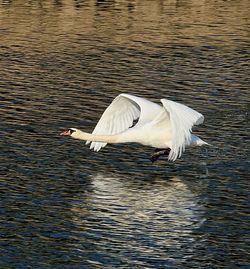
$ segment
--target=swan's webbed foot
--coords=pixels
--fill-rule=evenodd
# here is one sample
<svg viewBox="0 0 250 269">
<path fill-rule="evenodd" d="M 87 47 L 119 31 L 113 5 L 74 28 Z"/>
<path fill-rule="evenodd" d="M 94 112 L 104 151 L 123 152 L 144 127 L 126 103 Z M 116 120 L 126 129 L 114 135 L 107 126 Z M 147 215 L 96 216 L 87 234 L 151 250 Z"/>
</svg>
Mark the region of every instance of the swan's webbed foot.
<svg viewBox="0 0 250 269">
<path fill-rule="evenodd" d="M 158 160 L 160 156 L 167 155 L 169 154 L 170 150 L 169 148 L 165 149 L 155 149 L 155 150 L 152 156 L 151 157 L 151 162 L 153 163 Z"/>
</svg>

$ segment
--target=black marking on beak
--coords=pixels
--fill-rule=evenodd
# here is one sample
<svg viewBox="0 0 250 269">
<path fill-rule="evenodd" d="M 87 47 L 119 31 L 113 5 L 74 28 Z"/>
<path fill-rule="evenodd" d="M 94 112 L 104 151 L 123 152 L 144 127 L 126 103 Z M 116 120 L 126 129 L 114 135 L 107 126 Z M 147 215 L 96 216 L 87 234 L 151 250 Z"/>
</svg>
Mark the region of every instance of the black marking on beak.
<svg viewBox="0 0 250 269">
<path fill-rule="evenodd" d="M 73 132 L 74 132 L 76 131 L 72 129 L 67 130 L 71 133 L 70 134 L 71 136 Z"/>
</svg>

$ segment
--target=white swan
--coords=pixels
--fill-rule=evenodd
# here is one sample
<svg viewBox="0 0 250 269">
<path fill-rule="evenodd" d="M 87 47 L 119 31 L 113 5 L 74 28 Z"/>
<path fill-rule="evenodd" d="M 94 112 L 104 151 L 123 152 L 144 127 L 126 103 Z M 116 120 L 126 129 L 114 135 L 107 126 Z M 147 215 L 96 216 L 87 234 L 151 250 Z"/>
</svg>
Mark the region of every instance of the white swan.
<svg viewBox="0 0 250 269">
<path fill-rule="evenodd" d="M 96 126 L 92 134 L 81 131 L 75 128 L 71 128 L 60 134 L 78 139 L 87 141 L 86 144 L 91 143 L 90 148 L 98 151 L 109 143 L 121 143 L 134 142 L 149 146 L 156 148 L 155 152 L 151 157 L 152 162 L 158 159 L 160 155 L 168 154 L 168 160 L 174 161 L 181 156 L 184 151 L 186 146 L 194 146 L 209 145 L 207 143 L 191 133 L 193 125 L 197 125 L 203 123 L 204 119 L 203 115 L 192 109 L 182 104 L 166 99 L 161 99 L 162 106 L 142 98 L 127 94 L 119 94 L 113 101 L 104 112 Z M 135 120 L 138 123 L 134 124 Z"/>
</svg>

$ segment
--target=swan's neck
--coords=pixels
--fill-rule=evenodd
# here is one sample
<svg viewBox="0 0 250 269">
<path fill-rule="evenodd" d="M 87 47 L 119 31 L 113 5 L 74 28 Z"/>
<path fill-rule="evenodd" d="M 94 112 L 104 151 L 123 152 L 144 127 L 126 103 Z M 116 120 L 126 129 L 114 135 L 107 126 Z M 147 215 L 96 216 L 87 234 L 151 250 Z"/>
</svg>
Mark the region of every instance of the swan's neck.
<svg viewBox="0 0 250 269">
<path fill-rule="evenodd" d="M 85 132 L 78 130 L 75 132 L 70 136 L 76 139 L 88 141 L 97 142 L 114 143 L 121 143 L 125 141 L 122 141 L 121 137 L 119 134 L 115 135 L 97 135 Z"/>
</svg>

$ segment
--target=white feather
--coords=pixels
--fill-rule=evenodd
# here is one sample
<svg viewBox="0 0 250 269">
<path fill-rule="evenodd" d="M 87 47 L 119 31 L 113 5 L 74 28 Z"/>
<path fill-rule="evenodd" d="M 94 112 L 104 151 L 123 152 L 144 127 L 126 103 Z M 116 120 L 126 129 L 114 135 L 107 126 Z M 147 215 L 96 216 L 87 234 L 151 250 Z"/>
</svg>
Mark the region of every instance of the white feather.
<svg viewBox="0 0 250 269">
<path fill-rule="evenodd" d="M 160 108 L 160 106 L 143 98 L 134 96 L 127 94 L 119 94 L 107 108 L 102 115 L 93 132 L 93 134 L 104 135 L 111 135 L 118 134 L 127 130 L 132 126 L 135 120 L 139 119 L 140 124 L 150 121 Z M 103 146 L 104 148 L 108 143 L 91 142 L 90 148 L 98 152 Z M 87 141 L 86 144 L 90 143 L 90 141 Z"/>
<path fill-rule="evenodd" d="M 191 140 L 191 133 L 193 125 L 197 125 L 203 123 L 204 119 L 203 115 L 196 111 L 182 104 L 165 99 L 161 99 L 163 106 L 169 114 L 172 130 L 172 141 L 171 150 L 169 154 L 168 159 L 174 161 L 184 152 L 185 146 L 190 144 Z"/>
</svg>

